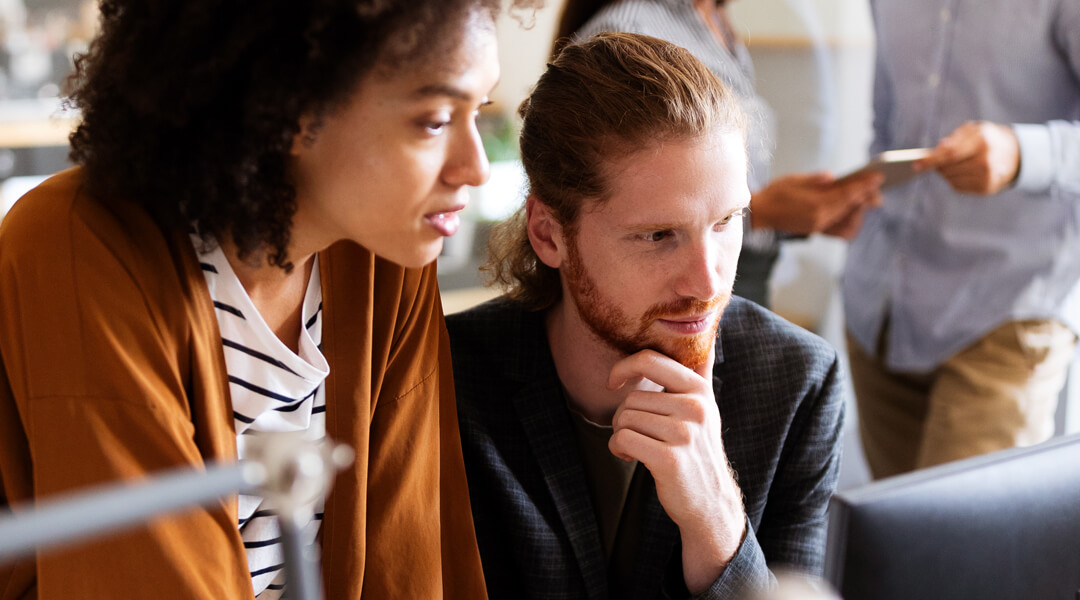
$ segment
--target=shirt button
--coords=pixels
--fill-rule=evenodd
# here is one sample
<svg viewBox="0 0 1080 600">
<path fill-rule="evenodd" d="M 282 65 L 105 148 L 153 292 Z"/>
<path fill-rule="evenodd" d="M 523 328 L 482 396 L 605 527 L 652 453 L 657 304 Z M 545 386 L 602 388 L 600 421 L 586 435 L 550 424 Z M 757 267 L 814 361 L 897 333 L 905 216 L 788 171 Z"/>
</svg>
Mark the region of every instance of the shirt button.
<svg viewBox="0 0 1080 600">
<path fill-rule="evenodd" d="M 936 73 L 932 73 L 927 80 L 927 85 L 932 89 L 937 88 L 940 83 L 940 76 Z"/>
<path fill-rule="evenodd" d="M 951 13 L 948 8 L 943 8 L 940 12 L 940 20 L 944 23 L 950 22 L 951 17 Z"/>
</svg>

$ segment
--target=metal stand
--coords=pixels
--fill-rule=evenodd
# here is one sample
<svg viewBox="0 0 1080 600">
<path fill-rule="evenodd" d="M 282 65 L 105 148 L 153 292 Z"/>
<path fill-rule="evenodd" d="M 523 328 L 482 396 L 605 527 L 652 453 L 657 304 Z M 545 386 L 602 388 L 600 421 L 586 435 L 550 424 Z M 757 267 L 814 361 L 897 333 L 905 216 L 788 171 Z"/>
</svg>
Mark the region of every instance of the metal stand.
<svg viewBox="0 0 1080 600">
<path fill-rule="evenodd" d="M 285 555 L 289 597 L 301 600 L 320 600 L 322 596 L 318 549 L 316 545 L 305 545 L 300 535 L 302 527 L 313 518 L 312 506 L 327 493 L 337 472 L 352 463 L 352 449 L 328 441 L 312 442 L 304 440 L 301 432 L 251 435 L 248 458 L 239 463 L 224 465 L 210 464 L 205 470 L 192 468 L 176 469 L 136 484 L 121 482 L 84 492 L 55 497 L 14 509 L 11 514 L 0 517 L 0 563 L 79 541 L 121 532 L 154 518 L 217 502 L 220 498 L 239 492 L 259 494 L 264 498 L 264 506 L 278 514 Z"/>
</svg>

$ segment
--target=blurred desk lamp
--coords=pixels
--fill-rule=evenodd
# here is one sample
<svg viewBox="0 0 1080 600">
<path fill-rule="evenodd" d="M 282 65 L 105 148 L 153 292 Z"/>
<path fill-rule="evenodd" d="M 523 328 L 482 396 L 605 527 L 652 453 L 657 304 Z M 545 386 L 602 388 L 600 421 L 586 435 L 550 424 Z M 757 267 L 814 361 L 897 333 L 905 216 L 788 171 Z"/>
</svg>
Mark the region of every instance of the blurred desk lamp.
<svg viewBox="0 0 1080 600">
<path fill-rule="evenodd" d="M 264 498 L 263 507 L 277 514 L 280 525 L 290 597 L 300 600 L 319 600 L 323 598 L 317 544 L 305 545 L 301 538 L 302 527 L 312 519 L 315 502 L 326 494 L 336 473 L 352 463 L 354 455 L 350 447 L 325 440 L 317 442 L 305 441 L 300 432 L 250 435 L 248 459 L 232 464 L 208 464 L 205 469 L 184 468 L 167 471 L 137 483 L 121 482 L 14 507 L 11 513 L 0 517 L 0 563 L 52 548 L 114 533 L 137 526 L 153 518 L 216 502 L 223 497 L 240 492 L 260 495 Z"/>
</svg>

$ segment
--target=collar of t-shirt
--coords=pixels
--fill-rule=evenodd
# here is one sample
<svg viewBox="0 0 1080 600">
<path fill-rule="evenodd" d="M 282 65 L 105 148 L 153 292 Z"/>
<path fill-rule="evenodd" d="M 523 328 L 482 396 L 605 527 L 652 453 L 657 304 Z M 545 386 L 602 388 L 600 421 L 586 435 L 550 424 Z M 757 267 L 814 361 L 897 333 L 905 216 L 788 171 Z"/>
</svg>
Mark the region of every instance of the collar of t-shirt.
<svg viewBox="0 0 1080 600">
<path fill-rule="evenodd" d="M 246 440 L 255 432 L 303 432 L 306 439 L 319 440 L 325 436 L 325 380 L 330 367 L 321 351 L 322 297 L 317 256 L 308 282 L 302 308 L 303 327 L 298 342 L 298 352 L 294 352 L 281 342 L 259 314 L 218 244 L 205 242 L 197 235 L 192 235 L 216 314 L 222 339 L 237 438 L 238 459 L 247 457 Z M 262 509 L 263 497 L 241 494 L 238 503 L 239 528 L 243 539 L 254 591 L 261 598 L 277 598 L 284 590 L 283 552 L 277 520 L 271 512 Z M 322 504 L 311 507 L 316 517 L 302 529 L 304 543 L 314 543 L 321 522 Z"/>
</svg>

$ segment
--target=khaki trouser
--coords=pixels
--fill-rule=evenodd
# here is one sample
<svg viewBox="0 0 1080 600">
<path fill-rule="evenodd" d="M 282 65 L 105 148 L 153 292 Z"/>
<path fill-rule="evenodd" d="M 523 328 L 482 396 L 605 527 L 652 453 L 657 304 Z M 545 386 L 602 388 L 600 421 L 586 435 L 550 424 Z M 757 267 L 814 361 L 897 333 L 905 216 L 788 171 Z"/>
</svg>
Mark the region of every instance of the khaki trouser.
<svg viewBox="0 0 1080 600">
<path fill-rule="evenodd" d="M 848 333 L 847 342 L 856 397 L 862 445 L 874 479 L 1010 447 L 1036 444 L 1053 436 L 1056 404 L 1077 346 L 1076 334 L 1053 319 L 1006 322 L 929 373 L 910 374 L 887 371 L 882 360 L 888 328 L 882 333 L 875 356 L 869 356 Z"/>
</svg>

